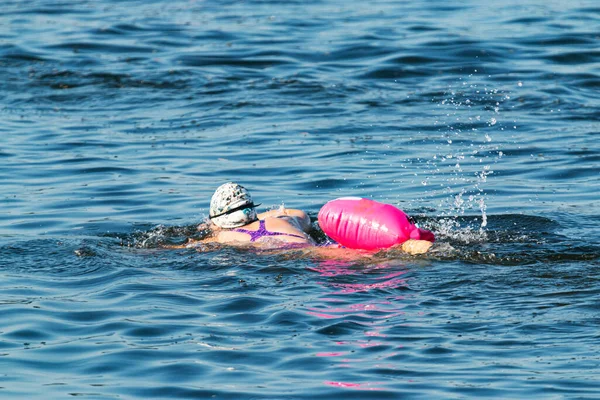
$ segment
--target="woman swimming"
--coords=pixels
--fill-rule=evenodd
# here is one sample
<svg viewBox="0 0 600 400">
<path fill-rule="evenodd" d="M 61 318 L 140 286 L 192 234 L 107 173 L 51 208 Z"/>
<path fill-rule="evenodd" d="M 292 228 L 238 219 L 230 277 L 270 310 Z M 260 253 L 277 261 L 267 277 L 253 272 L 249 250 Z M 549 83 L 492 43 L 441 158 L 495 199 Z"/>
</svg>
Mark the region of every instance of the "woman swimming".
<svg viewBox="0 0 600 400">
<path fill-rule="evenodd" d="M 239 184 L 231 182 L 219 186 L 211 198 L 209 216 L 212 234 L 207 238 L 200 240 L 189 239 L 187 243 L 180 247 L 193 247 L 196 242 L 212 242 L 235 245 L 260 244 L 279 242 L 309 245 L 313 246 L 317 243 L 308 235 L 311 228 L 310 218 L 306 213 L 300 210 L 280 208 L 262 213 L 257 214 L 256 207 L 248 190 Z M 206 224 L 201 224 L 197 229 L 202 230 L 206 228 Z"/>
<path fill-rule="evenodd" d="M 198 230 L 204 230 L 210 228 L 211 233 L 209 237 L 199 240 L 190 238 L 187 243 L 179 246 L 168 246 L 172 248 L 178 248 L 195 247 L 200 244 L 209 242 L 233 245 L 275 246 L 282 247 L 286 245 L 301 246 L 316 246 L 315 242 L 309 234 L 312 227 L 310 217 L 303 211 L 281 207 L 277 209 L 257 214 L 255 205 L 248 190 L 239 184 L 228 182 L 217 188 L 211 199 L 209 215 L 210 224 L 202 224 L 198 226 Z M 427 252 L 431 246 L 431 242 L 420 240 L 408 240 L 402 244 L 401 249 L 410 254 L 421 254 Z M 320 246 L 318 251 L 325 252 L 342 248 L 336 245 Z M 342 249 L 345 253 L 349 249 Z"/>
</svg>

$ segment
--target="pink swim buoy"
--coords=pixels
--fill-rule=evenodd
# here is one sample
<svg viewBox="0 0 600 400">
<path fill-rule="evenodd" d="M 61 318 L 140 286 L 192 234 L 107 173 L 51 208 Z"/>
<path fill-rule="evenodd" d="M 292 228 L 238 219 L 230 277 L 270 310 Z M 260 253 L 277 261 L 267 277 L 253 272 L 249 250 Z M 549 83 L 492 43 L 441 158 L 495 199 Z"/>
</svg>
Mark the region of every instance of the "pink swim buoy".
<svg viewBox="0 0 600 400">
<path fill-rule="evenodd" d="M 353 197 L 345 197 L 330 201 L 321 208 L 318 215 L 318 221 L 321 228 L 328 236 L 343 246 L 353 249 L 373 250 L 384 249 L 403 243 L 410 239 L 434 242 L 435 238 L 432 232 L 417 227 L 404 212 L 394 206 L 363 198 Z"/>
</svg>

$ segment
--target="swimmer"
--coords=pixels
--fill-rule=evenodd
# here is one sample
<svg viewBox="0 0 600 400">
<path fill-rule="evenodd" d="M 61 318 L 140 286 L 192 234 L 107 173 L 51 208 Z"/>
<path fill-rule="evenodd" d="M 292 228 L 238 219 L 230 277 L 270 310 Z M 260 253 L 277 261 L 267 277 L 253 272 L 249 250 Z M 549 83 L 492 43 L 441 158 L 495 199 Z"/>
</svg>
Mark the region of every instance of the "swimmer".
<svg viewBox="0 0 600 400">
<path fill-rule="evenodd" d="M 280 248 L 289 245 L 306 247 L 318 246 L 309 233 L 312 228 L 310 217 L 303 211 L 294 209 L 288 209 L 283 207 L 258 214 L 255 209 L 259 205 L 255 204 L 248 190 L 239 184 L 228 182 L 217 188 L 211 199 L 209 214 L 209 222 L 198 225 L 198 231 L 210 229 L 211 233 L 207 238 L 198 240 L 189 238 L 186 244 L 167 247 L 174 248 L 192 248 L 204 243 L 214 243 L 234 245 L 272 246 L 278 243 Z M 400 246 L 402 250 L 410 254 L 422 254 L 429 250 L 431 243 L 423 240 L 408 240 Z M 342 248 L 338 244 L 312 249 L 328 254 L 335 255 L 331 251 L 339 250 L 347 253 L 348 249 Z"/>
<path fill-rule="evenodd" d="M 217 188 L 211 199 L 209 215 L 209 225 L 204 224 L 198 225 L 198 230 L 203 230 L 208 227 L 212 232 L 210 236 L 201 240 L 188 239 L 187 243 L 181 246 L 172 246 L 181 248 L 193 247 L 199 243 L 206 243 L 210 242 L 233 245 L 258 245 L 279 243 L 315 246 L 316 244 L 308 234 L 312 228 L 310 218 L 304 211 L 281 207 L 273 210 L 257 214 L 256 207 L 248 190 L 239 184 L 228 182 Z"/>
</svg>

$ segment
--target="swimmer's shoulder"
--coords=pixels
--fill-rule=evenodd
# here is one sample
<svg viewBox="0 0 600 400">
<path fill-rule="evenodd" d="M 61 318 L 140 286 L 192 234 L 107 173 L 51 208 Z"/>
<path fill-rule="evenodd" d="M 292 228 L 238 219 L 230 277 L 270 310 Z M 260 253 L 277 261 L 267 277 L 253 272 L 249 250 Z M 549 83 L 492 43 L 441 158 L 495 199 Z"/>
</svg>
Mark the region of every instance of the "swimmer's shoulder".
<svg viewBox="0 0 600 400">
<path fill-rule="evenodd" d="M 296 209 L 291 209 L 280 207 L 279 208 L 271 210 L 258 214 L 258 219 L 275 218 L 282 218 L 286 217 L 299 218 L 306 218 L 308 215 L 304 211 Z"/>
<path fill-rule="evenodd" d="M 311 228 L 311 223 L 310 218 L 306 212 L 296 209 L 291 209 L 281 207 L 259 214 L 258 218 L 266 221 L 272 218 L 280 219 L 291 225 L 298 230 L 305 232 L 309 232 Z M 266 223 L 270 226 L 283 226 L 273 222 L 271 223 Z"/>
</svg>

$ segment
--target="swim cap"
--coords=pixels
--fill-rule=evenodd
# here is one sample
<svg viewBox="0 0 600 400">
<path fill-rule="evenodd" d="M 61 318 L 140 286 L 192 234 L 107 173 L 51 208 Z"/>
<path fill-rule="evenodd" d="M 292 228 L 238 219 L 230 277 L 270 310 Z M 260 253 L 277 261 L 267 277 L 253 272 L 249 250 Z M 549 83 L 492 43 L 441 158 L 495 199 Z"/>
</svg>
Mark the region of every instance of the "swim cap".
<svg viewBox="0 0 600 400">
<path fill-rule="evenodd" d="M 254 204 L 250 194 L 246 188 L 233 182 L 229 182 L 218 187 L 211 198 L 209 216 L 213 223 L 222 228 L 233 228 L 243 226 L 257 220 L 258 219 Z"/>
</svg>

